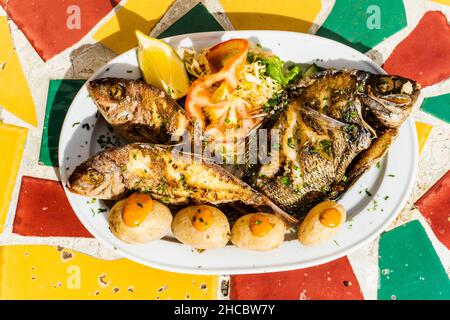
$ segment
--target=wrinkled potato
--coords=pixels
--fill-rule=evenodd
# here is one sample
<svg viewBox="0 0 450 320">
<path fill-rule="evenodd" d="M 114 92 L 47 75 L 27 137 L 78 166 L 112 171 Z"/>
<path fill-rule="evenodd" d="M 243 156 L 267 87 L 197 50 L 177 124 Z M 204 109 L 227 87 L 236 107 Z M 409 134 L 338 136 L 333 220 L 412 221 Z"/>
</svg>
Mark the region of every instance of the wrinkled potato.
<svg viewBox="0 0 450 320">
<path fill-rule="evenodd" d="M 110 211 L 109 222 L 110 229 L 116 237 L 126 242 L 135 244 L 151 242 L 149 241 L 160 239 L 166 235 L 169 230 L 172 220 L 172 215 L 169 209 L 159 201 L 153 200 L 152 203 L 151 209 L 140 224 L 135 226 L 130 226 L 125 223 L 123 218 L 123 214 L 126 204 L 127 199 L 124 199 L 117 202 Z"/>
<path fill-rule="evenodd" d="M 298 232 L 298 240 L 305 245 L 314 245 L 330 239 L 339 231 L 346 219 L 346 211 L 343 206 L 333 201 L 324 201 L 312 208 L 305 217 L 300 226 Z"/>
<path fill-rule="evenodd" d="M 231 240 L 233 244 L 240 248 L 262 251 L 276 249 L 284 240 L 286 226 L 283 220 L 277 215 L 265 213 L 255 213 L 253 214 L 248 214 L 241 217 L 236 221 L 232 228 L 231 235 Z"/>
<path fill-rule="evenodd" d="M 191 246 L 197 249 L 211 249 L 225 247 L 230 238 L 230 228 L 228 220 L 224 214 L 218 209 L 212 206 L 206 205 L 198 205 L 184 208 L 177 213 L 174 218 L 171 226 L 173 234 L 180 242 Z"/>
</svg>

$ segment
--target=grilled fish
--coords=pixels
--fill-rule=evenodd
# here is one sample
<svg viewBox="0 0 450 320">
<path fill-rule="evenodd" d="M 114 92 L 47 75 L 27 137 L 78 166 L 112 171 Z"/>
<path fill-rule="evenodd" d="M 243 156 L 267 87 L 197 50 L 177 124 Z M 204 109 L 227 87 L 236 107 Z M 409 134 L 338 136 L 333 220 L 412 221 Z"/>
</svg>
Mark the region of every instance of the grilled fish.
<svg viewBox="0 0 450 320">
<path fill-rule="evenodd" d="M 270 207 L 276 212 L 286 217 L 291 222 L 297 221 L 288 216 L 265 196 L 261 194 L 216 164 L 211 163 L 197 155 L 179 152 L 173 146 L 158 145 L 139 143 L 132 143 L 127 145 L 104 151 L 95 155 L 77 167 L 70 176 L 67 187 L 74 193 L 104 199 L 119 199 L 131 190 L 148 193 L 154 198 L 162 201 L 167 204 L 180 205 L 192 203 L 201 203 L 220 204 L 240 201 L 247 205 L 258 207 Z"/>
<path fill-rule="evenodd" d="M 267 196 L 285 211 L 300 219 L 312 206 L 325 199 L 336 199 L 354 183 L 361 174 L 382 157 L 397 134 L 397 129 L 409 115 L 420 91 L 419 85 L 411 80 L 395 76 L 377 75 L 362 71 L 343 71 L 327 70 L 302 80 L 286 90 L 290 100 L 278 115 L 265 123 L 265 128 L 278 129 L 280 133 L 279 148 L 272 152 L 269 163 L 264 164 L 248 165 L 243 180 Z"/>
<path fill-rule="evenodd" d="M 127 140 L 133 142 L 178 143 L 184 134 L 193 132 L 193 124 L 182 107 L 177 104 L 177 102 L 168 96 L 163 91 L 140 80 L 136 80 L 117 78 L 102 78 L 88 82 L 88 90 L 98 109 L 105 119 L 109 123 L 113 126 L 115 130 Z"/>
</svg>

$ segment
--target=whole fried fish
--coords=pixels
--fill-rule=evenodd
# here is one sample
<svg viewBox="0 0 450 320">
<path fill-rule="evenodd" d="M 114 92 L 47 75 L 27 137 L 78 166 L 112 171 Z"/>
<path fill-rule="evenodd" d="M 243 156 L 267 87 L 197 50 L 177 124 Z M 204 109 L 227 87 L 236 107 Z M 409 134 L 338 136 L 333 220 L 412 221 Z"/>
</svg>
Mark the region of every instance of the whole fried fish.
<svg viewBox="0 0 450 320">
<path fill-rule="evenodd" d="M 175 147 L 142 143 L 132 143 L 127 145 L 104 151 L 95 155 L 77 167 L 70 176 L 67 187 L 74 193 L 104 199 L 119 199 L 131 190 L 148 193 L 155 199 L 159 199 L 165 203 L 177 205 L 193 203 L 204 203 L 217 204 L 242 201 L 244 204 L 256 207 L 270 207 L 276 212 L 283 215 L 291 222 L 297 222 L 293 218 L 287 215 L 267 198 L 219 166 L 208 162 L 200 156 L 176 151 Z"/>
<path fill-rule="evenodd" d="M 397 134 L 397 129 L 409 115 L 420 91 L 419 85 L 414 81 L 396 76 L 372 74 L 364 71 L 343 71 L 327 70 L 302 80 L 288 89 L 290 101 L 278 115 L 266 122 L 265 127 L 280 130 L 279 148 L 271 153 L 270 163 L 247 166 L 244 178 L 249 184 L 267 196 L 280 207 L 297 218 L 301 218 L 310 208 L 324 199 L 337 198 L 351 186 L 359 176 L 382 157 Z"/>
<path fill-rule="evenodd" d="M 130 142 L 177 143 L 184 134 L 192 132 L 193 126 L 184 109 L 179 105 L 163 91 L 140 80 L 135 80 L 119 78 L 102 78 L 88 82 L 88 90 L 98 109 L 108 123 L 112 125 L 117 132 Z"/>
</svg>

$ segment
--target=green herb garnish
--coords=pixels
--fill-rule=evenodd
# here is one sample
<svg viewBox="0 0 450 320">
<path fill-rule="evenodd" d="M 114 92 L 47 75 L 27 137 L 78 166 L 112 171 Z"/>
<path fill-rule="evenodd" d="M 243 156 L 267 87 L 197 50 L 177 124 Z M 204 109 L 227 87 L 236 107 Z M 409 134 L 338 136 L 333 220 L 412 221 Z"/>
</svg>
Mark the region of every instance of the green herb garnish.
<svg viewBox="0 0 450 320">
<path fill-rule="evenodd" d="M 287 141 L 287 145 L 291 148 L 294 149 L 293 141 L 292 137 L 289 137 Z"/>
<path fill-rule="evenodd" d="M 281 182 L 286 186 L 289 186 L 291 183 L 290 178 L 286 176 L 284 176 L 281 178 Z"/>
<path fill-rule="evenodd" d="M 323 151 L 324 152 L 328 155 L 330 155 L 332 146 L 330 140 L 321 140 L 320 143 L 320 145 Z"/>
</svg>

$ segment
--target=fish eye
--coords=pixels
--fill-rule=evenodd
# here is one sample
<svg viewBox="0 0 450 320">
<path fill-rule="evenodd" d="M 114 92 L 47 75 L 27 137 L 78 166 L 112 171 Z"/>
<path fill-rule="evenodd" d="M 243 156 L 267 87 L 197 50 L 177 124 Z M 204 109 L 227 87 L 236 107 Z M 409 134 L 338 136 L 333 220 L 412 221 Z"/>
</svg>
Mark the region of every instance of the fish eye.
<svg viewBox="0 0 450 320">
<path fill-rule="evenodd" d="M 96 170 L 91 168 L 92 169 L 88 169 L 87 173 L 86 178 L 91 184 L 96 184 L 96 185 L 100 183 L 104 180 L 104 178 L 102 174 Z"/>
<path fill-rule="evenodd" d="M 120 84 L 116 84 L 109 89 L 109 93 L 110 97 L 117 101 L 119 101 L 123 99 L 125 95 L 125 91 L 124 87 Z"/>
<path fill-rule="evenodd" d="M 393 80 L 389 77 L 384 77 L 380 79 L 378 84 L 377 85 L 378 90 L 383 93 L 391 91 L 394 89 L 394 84 Z"/>
</svg>

